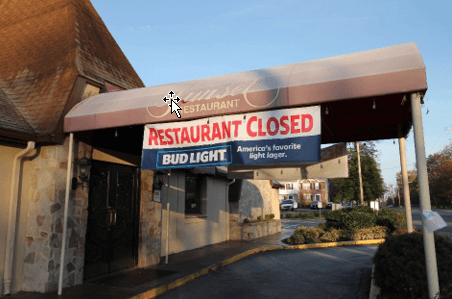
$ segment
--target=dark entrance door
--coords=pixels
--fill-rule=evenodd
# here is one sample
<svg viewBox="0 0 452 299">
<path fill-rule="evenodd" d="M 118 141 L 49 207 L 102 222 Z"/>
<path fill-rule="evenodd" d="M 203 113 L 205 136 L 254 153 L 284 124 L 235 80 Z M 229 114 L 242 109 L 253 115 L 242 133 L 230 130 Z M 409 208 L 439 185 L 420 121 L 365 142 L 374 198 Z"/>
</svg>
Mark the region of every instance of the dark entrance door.
<svg viewBox="0 0 452 299">
<path fill-rule="evenodd" d="M 138 211 L 139 193 L 138 180 L 139 172 L 138 168 L 116 164 L 97 161 L 93 161 L 91 172 L 89 190 L 88 221 L 85 245 L 85 255 L 84 280 L 100 275 L 135 266 L 137 262 L 138 248 Z"/>
</svg>

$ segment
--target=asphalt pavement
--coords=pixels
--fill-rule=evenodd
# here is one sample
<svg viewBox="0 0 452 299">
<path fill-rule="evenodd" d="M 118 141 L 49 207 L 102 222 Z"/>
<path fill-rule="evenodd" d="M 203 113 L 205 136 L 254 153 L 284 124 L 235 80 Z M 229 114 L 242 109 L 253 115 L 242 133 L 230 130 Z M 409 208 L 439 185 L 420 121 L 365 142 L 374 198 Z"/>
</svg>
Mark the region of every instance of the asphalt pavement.
<svg viewBox="0 0 452 299">
<path fill-rule="evenodd" d="M 374 246 L 357 246 L 324 248 L 301 250 L 288 250 L 264 252 L 256 254 L 224 267 L 209 275 L 201 277 L 196 280 L 156 297 L 163 299 L 177 298 L 184 299 L 194 298 L 198 299 L 207 298 L 239 298 L 254 299 L 269 298 L 296 298 L 355 299 L 368 298 L 368 288 L 363 286 L 363 275 L 367 281 L 373 264 L 372 258 L 378 248 Z"/>
<path fill-rule="evenodd" d="M 452 210 L 438 209 L 433 209 L 433 211 L 437 212 L 443 219 L 446 223 L 447 225 L 446 227 L 436 231 L 439 234 L 445 236 L 452 237 Z M 413 224 L 414 224 L 416 228 L 421 229 L 422 227 L 422 220 L 419 207 L 412 207 L 412 213 Z M 401 207 L 399 208 L 395 208 L 397 209 L 405 211 L 405 207 Z"/>
</svg>

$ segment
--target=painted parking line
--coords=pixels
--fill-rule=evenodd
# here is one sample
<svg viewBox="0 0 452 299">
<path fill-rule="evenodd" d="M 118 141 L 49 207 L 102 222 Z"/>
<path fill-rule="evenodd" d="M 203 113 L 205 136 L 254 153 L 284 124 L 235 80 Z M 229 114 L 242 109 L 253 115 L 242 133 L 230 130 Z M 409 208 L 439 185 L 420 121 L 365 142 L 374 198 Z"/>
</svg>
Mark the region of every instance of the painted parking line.
<svg viewBox="0 0 452 299">
<path fill-rule="evenodd" d="M 344 261 L 346 261 L 342 259 L 335 256 L 323 253 L 320 252 L 307 249 L 307 250 L 304 251 L 309 254 L 314 255 L 321 257 L 332 259 Z"/>
<path fill-rule="evenodd" d="M 344 251 L 355 253 L 371 256 L 374 256 L 374 254 L 372 253 L 362 251 L 349 248 L 339 247 L 336 247 L 332 248 L 333 250 Z"/>
</svg>

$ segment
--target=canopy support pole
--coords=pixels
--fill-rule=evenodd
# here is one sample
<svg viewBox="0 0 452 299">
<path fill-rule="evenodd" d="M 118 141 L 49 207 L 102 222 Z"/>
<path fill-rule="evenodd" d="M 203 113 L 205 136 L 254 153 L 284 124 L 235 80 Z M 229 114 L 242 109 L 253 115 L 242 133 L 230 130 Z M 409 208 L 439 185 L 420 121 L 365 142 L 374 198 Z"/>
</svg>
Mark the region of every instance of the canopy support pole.
<svg viewBox="0 0 452 299">
<path fill-rule="evenodd" d="M 421 110 L 420 95 L 419 93 L 411 93 L 411 104 L 413 125 L 414 129 L 415 145 L 418 180 L 421 214 L 426 210 L 431 210 L 430 196 L 429 191 L 427 168 L 426 162 L 424 138 L 422 118 Z M 426 267 L 428 284 L 429 298 L 432 299 L 437 295 L 439 295 L 439 287 L 437 265 L 434 236 L 433 232 L 429 232 L 423 220 L 422 222 L 423 238 L 426 263 Z"/>
<path fill-rule="evenodd" d="M 406 138 L 403 137 L 399 138 L 399 146 L 401 166 L 401 170 L 403 185 L 403 192 L 404 200 L 406 215 L 407 230 L 408 234 L 413 232 L 413 227 L 411 209 L 410 193 L 409 188 L 407 169 L 405 139 Z"/>
<path fill-rule="evenodd" d="M 360 157 L 359 142 L 355 142 L 356 146 L 358 162 L 359 179 L 360 185 L 360 204 L 363 205 L 364 205 L 363 187 L 362 178 L 361 168 Z"/>
<path fill-rule="evenodd" d="M 68 156 L 67 175 L 66 187 L 65 202 L 64 212 L 63 227 L 63 232 L 61 250 L 60 263 L 59 278 L 58 291 L 58 295 L 62 295 L 63 276 L 64 272 L 64 261 L 66 244 L 67 226 L 68 211 L 69 199 L 70 187 L 72 167 L 73 153 L 73 133 L 70 133 L 69 150 Z"/>
</svg>

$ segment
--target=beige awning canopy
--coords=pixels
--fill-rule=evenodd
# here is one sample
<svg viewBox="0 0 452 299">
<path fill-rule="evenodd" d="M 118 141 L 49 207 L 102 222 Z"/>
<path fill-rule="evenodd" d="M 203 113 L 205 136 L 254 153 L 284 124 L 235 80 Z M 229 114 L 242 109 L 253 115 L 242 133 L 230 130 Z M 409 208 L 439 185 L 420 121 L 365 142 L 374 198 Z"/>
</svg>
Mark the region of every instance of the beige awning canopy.
<svg viewBox="0 0 452 299">
<path fill-rule="evenodd" d="M 205 117 L 281 108 L 321 105 L 322 111 L 322 143 L 334 143 L 338 142 L 395 138 L 408 133 L 411 127 L 410 100 L 409 93 L 426 91 L 427 87 L 425 66 L 417 46 L 413 43 L 400 45 L 318 60 L 184 82 L 96 95 L 77 104 L 65 117 L 65 132 L 84 131 L 200 118 Z M 176 117 L 162 100 L 171 90 L 180 98 L 181 120 Z"/>
</svg>

